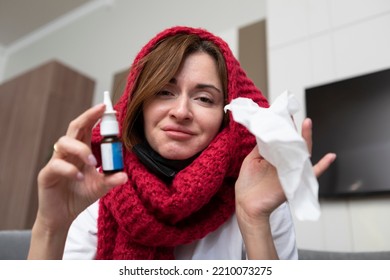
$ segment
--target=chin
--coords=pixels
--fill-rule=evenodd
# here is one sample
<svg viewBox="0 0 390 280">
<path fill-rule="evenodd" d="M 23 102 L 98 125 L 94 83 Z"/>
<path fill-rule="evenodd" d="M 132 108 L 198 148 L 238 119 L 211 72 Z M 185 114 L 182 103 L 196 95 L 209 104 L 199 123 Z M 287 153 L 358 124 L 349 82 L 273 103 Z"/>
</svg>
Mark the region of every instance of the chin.
<svg viewBox="0 0 390 280">
<path fill-rule="evenodd" d="M 173 149 L 170 151 L 161 151 L 159 154 L 163 157 L 170 160 L 185 160 L 190 158 L 194 156 L 197 152 L 187 151 L 178 151 L 178 149 Z"/>
<path fill-rule="evenodd" d="M 185 160 L 191 158 L 194 154 L 189 155 L 183 154 L 185 155 L 181 154 L 175 154 L 169 153 L 171 154 L 161 155 L 161 156 L 167 159 L 172 160 Z"/>
</svg>

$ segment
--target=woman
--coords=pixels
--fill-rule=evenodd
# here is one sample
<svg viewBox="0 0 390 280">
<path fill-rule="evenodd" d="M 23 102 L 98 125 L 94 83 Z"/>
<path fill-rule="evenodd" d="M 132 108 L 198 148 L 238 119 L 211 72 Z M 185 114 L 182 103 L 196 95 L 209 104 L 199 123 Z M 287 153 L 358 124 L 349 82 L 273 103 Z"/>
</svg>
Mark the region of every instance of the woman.
<svg viewBox="0 0 390 280">
<path fill-rule="evenodd" d="M 174 27 L 161 32 L 142 49 L 133 63 L 124 93 L 116 105 L 124 146 L 124 171 L 106 177 L 96 167 L 100 166 L 99 144 L 101 140 L 99 126 L 92 128 L 105 111 L 102 104 L 88 110 L 71 123 L 65 136 L 56 143 L 53 157 L 38 175 L 39 195 L 39 208 L 33 229 L 29 258 L 34 259 L 73 258 L 122 259 L 256 259 L 297 258 L 293 223 L 274 167 L 260 157 L 254 137 L 243 127 L 233 121 L 231 116 L 223 113 L 224 106 L 238 96 L 251 98 L 261 106 L 268 106 L 266 100 L 247 77 L 225 42 L 205 30 L 185 27 Z M 315 167 L 319 175 L 335 157 L 328 155 Z M 310 147 L 310 122 L 305 121 L 302 131 Z"/>
</svg>

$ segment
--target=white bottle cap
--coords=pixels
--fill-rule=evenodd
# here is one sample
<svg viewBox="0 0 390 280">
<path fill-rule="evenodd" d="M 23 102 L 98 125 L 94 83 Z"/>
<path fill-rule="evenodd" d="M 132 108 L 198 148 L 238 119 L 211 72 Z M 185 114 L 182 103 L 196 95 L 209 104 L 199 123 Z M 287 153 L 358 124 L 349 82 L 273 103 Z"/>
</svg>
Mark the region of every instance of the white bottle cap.
<svg viewBox="0 0 390 280">
<path fill-rule="evenodd" d="M 104 103 L 106 106 L 104 114 L 101 121 L 100 128 L 100 133 L 102 136 L 117 135 L 119 134 L 119 126 L 116 117 L 116 112 L 113 108 L 111 100 L 109 91 L 105 91 L 104 94 Z"/>
</svg>

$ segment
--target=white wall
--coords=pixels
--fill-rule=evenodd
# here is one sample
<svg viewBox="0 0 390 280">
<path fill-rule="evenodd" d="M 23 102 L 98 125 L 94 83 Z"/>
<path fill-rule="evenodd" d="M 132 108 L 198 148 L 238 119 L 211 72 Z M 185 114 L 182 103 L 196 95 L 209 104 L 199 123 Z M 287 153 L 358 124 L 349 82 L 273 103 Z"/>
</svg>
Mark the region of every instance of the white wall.
<svg viewBox="0 0 390 280">
<path fill-rule="evenodd" d="M 96 80 L 95 96 L 94 103 L 101 102 L 103 90 L 112 89 L 113 75 L 129 67 L 136 54 L 145 43 L 164 28 L 176 25 L 185 25 L 205 28 L 214 33 L 227 36 L 226 40 L 236 44 L 235 35 L 237 28 L 265 18 L 265 0 L 246 0 L 242 1 L 234 0 L 201 0 L 193 1 L 171 0 L 160 1 L 156 0 L 96 0 L 86 5 L 80 16 L 71 15 L 60 20 L 57 28 L 50 27 L 51 32 L 37 32 L 36 37 L 32 36 L 25 40 L 26 44 L 19 42 L 5 50 L 5 57 L 0 57 L 0 70 L 4 70 L 0 78 L 0 82 L 11 78 L 25 71 L 55 58 L 76 69 Z"/>
<path fill-rule="evenodd" d="M 267 15 L 269 86 L 270 97 L 271 101 L 286 88 L 292 91 L 304 106 L 304 88 L 382 69 L 390 68 L 390 1 L 377 0 L 270 0 L 266 4 Z M 321 201 L 322 214 L 319 222 L 305 222 L 295 221 L 298 246 L 302 248 L 344 251 L 371 251 L 390 250 L 390 196 L 379 198 L 355 199 L 332 201 Z M 304 109 L 296 116 L 297 124 L 301 123 L 305 115 Z"/>
<path fill-rule="evenodd" d="M 203 0 L 193 1 L 171 0 L 95 0 L 102 3 L 107 1 L 108 5 L 95 6 L 79 17 L 71 16 L 74 20 L 51 32 L 41 33 L 6 49 L 0 50 L 0 82 L 11 78 L 25 71 L 54 58 L 58 59 L 97 80 L 94 103 L 101 102 L 101 93 L 107 89 L 111 89 L 113 75 L 129 66 L 138 50 L 154 35 L 166 27 L 177 25 L 188 25 L 205 28 L 220 35 L 228 41 L 237 54 L 237 28 L 267 17 L 268 39 L 269 92 L 271 101 L 287 87 L 303 102 L 304 87 L 390 67 L 390 1 L 382 0 L 243 0 Z M 305 222 L 295 221 L 299 248 L 354 251 L 381 250 L 390 250 L 390 199 L 385 197 L 380 199 L 352 200 L 329 202 L 321 202 L 322 216 L 318 222 Z M 297 123 L 301 122 L 306 112 L 302 111 L 296 117 Z"/>
</svg>

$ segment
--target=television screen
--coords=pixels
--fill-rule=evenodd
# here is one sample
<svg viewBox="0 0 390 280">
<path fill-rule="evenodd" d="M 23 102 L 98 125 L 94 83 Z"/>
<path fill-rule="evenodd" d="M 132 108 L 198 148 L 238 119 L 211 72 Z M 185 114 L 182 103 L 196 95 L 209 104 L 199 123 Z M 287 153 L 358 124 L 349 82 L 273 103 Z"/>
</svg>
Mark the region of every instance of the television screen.
<svg viewBox="0 0 390 280">
<path fill-rule="evenodd" d="M 307 116 L 313 120 L 313 143 L 312 160 L 315 164 L 326 152 L 333 152 L 337 153 L 337 159 L 331 166 L 319 179 L 319 197 L 326 198 L 390 193 L 390 69 L 318 86 L 307 88 L 305 92 Z"/>
</svg>

